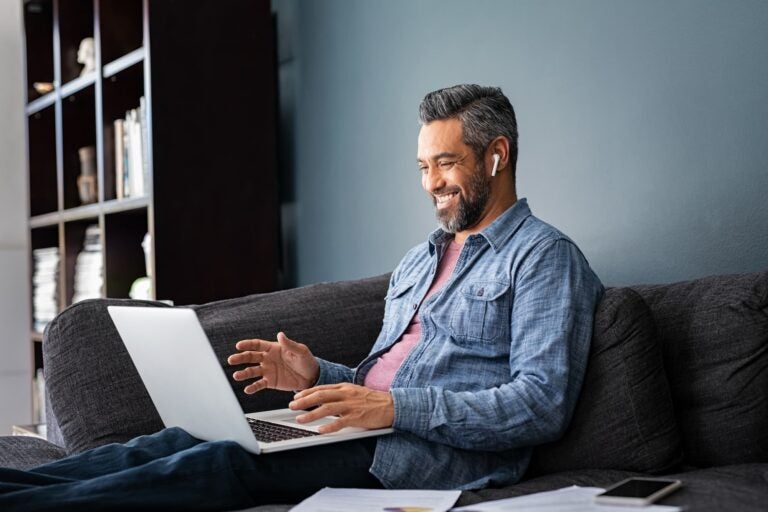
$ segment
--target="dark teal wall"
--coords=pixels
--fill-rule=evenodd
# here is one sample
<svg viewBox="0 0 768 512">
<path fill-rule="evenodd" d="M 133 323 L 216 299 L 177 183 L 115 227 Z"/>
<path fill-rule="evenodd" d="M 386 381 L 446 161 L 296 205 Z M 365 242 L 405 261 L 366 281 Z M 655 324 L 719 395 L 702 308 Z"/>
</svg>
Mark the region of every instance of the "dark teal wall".
<svg viewBox="0 0 768 512">
<path fill-rule="evenodd" d="M 422 191 L 416 169 L 417 105 L 426 92 L 457 83 L 472 82 L 501 86 L 516 107 L 520 129 L 519 196 L 528 198 L 535 214 L 565 231 L 578 243 L 606 284 L 672 281 L 714 274 L 768 269 L 768 2 L 683 0 L 631 1 L 607 0 L 518 1 L 372 0 L 274 0 L 280 28 L 283 160 L 287 186 L 285 213 L 288 257 L 295 263 L 294 284 L 361 277 L 391 270 L 408 248 L 421 241 L 435 226 L 431 205 Z"/>
</svg>

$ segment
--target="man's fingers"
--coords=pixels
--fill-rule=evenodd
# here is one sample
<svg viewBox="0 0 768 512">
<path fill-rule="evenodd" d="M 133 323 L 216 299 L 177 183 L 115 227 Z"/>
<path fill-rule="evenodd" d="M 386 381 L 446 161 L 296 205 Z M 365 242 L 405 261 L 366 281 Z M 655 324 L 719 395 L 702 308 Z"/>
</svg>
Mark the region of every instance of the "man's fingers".
<svg viewBox="0 0 768 512">
<path fill-rule="evenodd" d="M 264 389 L 268 388 L 268 381 L 264 378 L 263 378 L 249 385 L 244 388 L 244 392 L 247 394 L 253 394 Z"/>
<path fill-rule="evenodd" d="M 342 388 L 343 384 L 325 384 L 306 389 L 298 392 L 294 395 L 294 399 L 299 399 L 324 390 L 337 390 Z"/>
<path fill-rule="evenodd" d="M 349 397 L 341 391 L 333 389 L 312 388 L 316 390 L 312 393 L 306 394 L 299 398 L 295 398 L 292 402 L 289 403 L 289 407 L 293 409 L 306 409 L 324 404 L 342 401 Z"/>
<path fill-rule="evenodd" d="M 318 427 L 318 432 L 322 434 L 327 434 L 331 433 L 336 432 L 347 426 L 345 418 L 342 417 L 334 421 Z"/>
<path fill-rule="evenodd" d="M 247 351 L 230 355 L 227 360 L 228 364 L 233 365 L 244 364 L 261 363 L 265 360 L 265 356 L 264 352 Z"/>
<path fill-rule="evenodd" d="M 248 350 L 253 351 L 268 351 L 270 347 L 274 342 L 270 342 L 265 340 L 257 339 L 248 339 L 239 341 L 235 344 L 236 349 L 244 351 Z"/>
<path fill-rule="evenodd" d="M 313 410 L 296 417 L 297 421 L 302 424 L 309 423 L 316 420 L 324 418 L 328 416 L 342 416 L 344 411 L 348 409 L 347 407 L 339 403 L 328 403 L 330 404 L 325 404 Z"/>
<path fill-rule="evenodd" d="M 259 366 L 253 366 L 245 369 L 234 372 L 233 375 L 234 380 L 239 381 L 246 380 L 258 377 L 262 377 L 264 375 L 264 371 L 263 367 Z"/>
<path fill-rule="evenodd" d="M 302 344 L 292 340 L 286 336 L 284 332 L 279 332 L 277 335 L 277 342 L 284 347 L 290 350 L 296 351 L 297 350 L 304 350 L 306 347 Z"/>
</svg>

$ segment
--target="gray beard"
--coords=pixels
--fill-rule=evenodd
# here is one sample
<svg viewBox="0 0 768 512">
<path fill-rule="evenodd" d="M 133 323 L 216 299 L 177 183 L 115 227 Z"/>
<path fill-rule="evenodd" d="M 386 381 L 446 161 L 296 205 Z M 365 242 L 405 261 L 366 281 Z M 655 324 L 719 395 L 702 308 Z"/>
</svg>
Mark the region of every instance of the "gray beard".
<svg viewBox="0 0 768 512">
<path fill-rule="evenodd" d="M 490 195 L 490 179 L 483 171 L 480 164 L 478 165 L 469 183 L 466 198 L 463 193 L 459 193 L 457 208 L 452 212 L 448 211 L 436 210 L 436 216 L 441 229 L 446 232 L 453 234 L 470 228 L 478 223 L 487 205 Z"/>
</svg>

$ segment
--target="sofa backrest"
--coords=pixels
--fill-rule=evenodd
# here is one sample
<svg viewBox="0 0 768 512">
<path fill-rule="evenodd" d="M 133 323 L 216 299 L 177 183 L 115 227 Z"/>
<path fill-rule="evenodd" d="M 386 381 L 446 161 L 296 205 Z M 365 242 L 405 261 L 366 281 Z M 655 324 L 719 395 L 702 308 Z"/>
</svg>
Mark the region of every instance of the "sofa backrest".
<svg viewBox="0 0 768 512">
<path fill-rule="evenodd" d="M 768 462 L 768 321 L 768 272 L 741 275 L 717 276 L 666 285 L 635 286 L 650 308 L 658 330 L 682 440 L 686 464 L 700 467 L 751 462 Z"/>
<path fill-rule="evenodd" d="M 234 372 L 237 368 L 227 366 L 226 359 L 234 350 L 235 341 L 252 337 L 274 341 L 278 332 L 283 331 L 291 339 L 307 344 L 315 356 L 354 367 L 367 355 L 381 328 L 384 310 L 384 302 L 389 280 L 389 274 L 361 280 L 316 284 L 294 289 L 215 302 L 194 307 L 222 365 Z M 245 412 L 251 412 L 286 407 L 293 393 L 268 390 L 251 396 L 241 392 L 247 383 L 231 381 L 232 385 Z"/>
</svg>

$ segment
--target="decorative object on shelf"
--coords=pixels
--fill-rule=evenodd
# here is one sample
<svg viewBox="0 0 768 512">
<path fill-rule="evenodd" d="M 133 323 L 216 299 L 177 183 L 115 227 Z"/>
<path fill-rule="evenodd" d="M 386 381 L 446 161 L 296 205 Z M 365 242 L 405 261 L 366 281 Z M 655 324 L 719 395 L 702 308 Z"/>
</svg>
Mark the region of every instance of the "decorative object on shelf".
<svg viewBox="0 0 768 512">
<path fill-rule="evenodd" d="M 33 249 L 34 264 L 33 285 L 33 309 L 34 329 L 38 332 L 43 332 L 46 325 L 58 314 L 58 301 L 59 251 L 58 247 Z"/>
<path fill-rule="evenodd" d="M 81 172 L 77 179 L 78 190 L 80 199 L 82 204 L 90 204 L 97 201 L 96 163 L 95 146 L 87 146 L 79 149 L 78 152 L 80 160 Z"/>
<path fill-rule="evenodd" d="M 146 276 L 150 277 L 152 276 L 151 261 L 152 243 L 152 239 L 151 234 L 147 232 L 144 237 L 142 241 L 142 247 L 145 257 L 145 264 Z"/>
<path fill-rule="evenodd" d="M 95 45 L 93 37 L 86 37 L 80 43 L 77 54 L 77 62 L 85 67 L 81 70 L 80 76 L 84 76 L 94 71 L 96 67 L 95 62 Z"/>
<path fill-rule="evenodd" d="M 145 276 L 137 279 L 132 283 L 129 293 L 129 298 L 136 300 L 152 300 L 151 293 L 151 282 L 150 278 Z"/>
<path fill-rule="evenodd" d="M 142 300 L 152 300 L 151 283 L 151 278 L 152 274 L 151 267 L 151 237 L 150 233 L 146 233 L 141 244 L 145 258 L 146 275 L 137 279 L 133 282 L 129 292 L 129 296 L 131 299 Z"/>
<path fill-rule="evenodd" d="M 95 224 L 87 227 L 85 231 L 85 236 L 82 250 L 78 255 L 76 261 L 74 278 L 74 295 L 72 301 L 74 303 L 87 299 L 101 297 L 101 292 L 103 281 L 103 271 L 102 248 L 99 225 Z"/>
<path fill-rule="evenodd" d="M 120 199 L 130 197 L 138 197 L 146 194 L 146 186 L 149 181 L 147 157 L 146 104 L 143 95 L 140 99 L 140 107 L 127 111 L 124 119 L 118 119 L 114 121 L 115 149 L 115 169 L 116 197 Z"/>
<path fill-rule="evenodd" d="M 34 90 L 39 94 L 42 95 L 52 92 L 54 89 L 54 84 L 51 82 L 34 82 L 33 85 Z"/>
</svg>

